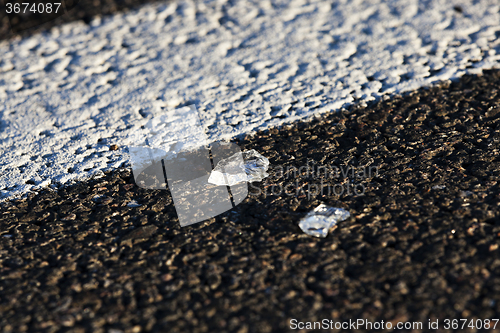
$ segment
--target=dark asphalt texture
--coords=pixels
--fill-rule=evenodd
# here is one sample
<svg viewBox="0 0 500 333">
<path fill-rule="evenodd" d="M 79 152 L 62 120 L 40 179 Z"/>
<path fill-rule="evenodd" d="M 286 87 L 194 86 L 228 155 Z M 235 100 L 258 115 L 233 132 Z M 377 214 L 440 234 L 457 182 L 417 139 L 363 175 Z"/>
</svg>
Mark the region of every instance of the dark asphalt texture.
<svg viewBox="0 0 500 333">
<path fill-rule="evenodd" d="M 1 205 L 0 221 L 0 332 L 289 332 L 290 320 L 306 321 L 364 319 L 388 322 L 440 320 L 441 331 L 444 319 L 494 319 L 500 312 L 500 218 L 499 209 L 500 71 L 486 71 L 483 76 L 467 76 L 458 81 L 331 114 L 312 120 L 261 132 L 237 141 L 242 150 L 255 149 L 270 159 L 272 165 L 270 178 L 249 188 L 252 194 L 234 209 L 205 222 L 181 228 L 169 192 L 165 190 L 144 190 L 135 185 L 130 170 L 118 170 L 101 178 L 54 191 L 47 191 Z M 351 218 L 342 222 L 324 240 L 307 236 L 298 227 L 299 219 L 321 202 L 350 210 Z M 280 174 L 279 167 L 301 167 L 308 165 L 319 167 L 378 167 L 378 172 L 361 178 L 348 175 L 324 179 L 324 175 Z M 365 188 L 364 195 L 324 193 L 315 195 L 311 189 L 322 180 L 329 185 L 353 183 Z M 278 185 L 289 185 L 287 194 L 279 193 Z M 140 207 L 126 206 L 132 200 L 138 201 Z M 298 187 L 304 190 L 289 195 Z"/>
</svg>

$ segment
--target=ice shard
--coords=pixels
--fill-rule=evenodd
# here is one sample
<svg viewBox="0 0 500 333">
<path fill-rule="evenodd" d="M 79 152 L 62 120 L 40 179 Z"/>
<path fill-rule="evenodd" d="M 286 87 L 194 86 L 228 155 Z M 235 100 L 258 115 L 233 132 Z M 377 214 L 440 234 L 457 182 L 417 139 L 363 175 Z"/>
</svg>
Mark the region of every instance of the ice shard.
<svg viewBox="0 0 500 333">
<path fill-rule="evenodd" d="M 307 214 L 299 223 L 299 227 L 307 234 L 311 236 L 324 238 L 326 237 L 330 229 L 337 224 L 337 222 L 345 220 L 350 217 L 350 213 L 346 210 L 342 208 L 336 208 L 321 204 L 312 211 Z"/>
</svg>

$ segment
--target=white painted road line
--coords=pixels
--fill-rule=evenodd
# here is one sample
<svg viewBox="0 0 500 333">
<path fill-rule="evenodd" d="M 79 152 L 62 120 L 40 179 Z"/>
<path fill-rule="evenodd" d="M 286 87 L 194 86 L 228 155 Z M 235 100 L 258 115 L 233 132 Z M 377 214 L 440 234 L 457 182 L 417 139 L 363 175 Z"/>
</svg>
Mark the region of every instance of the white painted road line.
<svg viewBox="0 0 500 333">
<path fill-rule="evenodd" d="M 500 68 L 500 7 L 497 0 L 461 1 L 440 0 L 432 1 L 395 0 L 387 1 L 299 1 L 292 1 L 191 1 L 143 6 L 139 10 L 94 20 L 89 26 L 81 22 L 71 23 L 25 39 L 0 42 L 0 197 L 4 199 L 49 185 L 57 186 L 129 164 L 125 147 L 134 143 L 137 130 L 153 116 L 182 105 L 195 104 L 211 141 L 227 138 L 337 109 L 355 102 L 370 101 L 386 95 L 408 91 L 443 80 L 457 78 L 466 73 L 480 73 L 481 69 Z M 120 145 L 120 150 L 109 150 L 111 144 Z"/>
</svg>

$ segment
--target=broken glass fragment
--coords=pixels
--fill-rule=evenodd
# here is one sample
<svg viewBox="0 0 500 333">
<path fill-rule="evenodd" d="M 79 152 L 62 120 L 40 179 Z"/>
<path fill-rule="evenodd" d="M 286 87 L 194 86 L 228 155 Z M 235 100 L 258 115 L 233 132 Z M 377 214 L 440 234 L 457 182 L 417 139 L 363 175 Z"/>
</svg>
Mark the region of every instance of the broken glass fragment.
<svg viewBox="0 0 500 333">
<path fill-rule="evenodd" d="M 312 211 L 307 214 L 299 223 L 299 227 L 307 234 L 311 236 L 318 237 L 326 237 L 330 229 L 337 224 L 337 222 L 345 220 L 350 217 L 350 213 L 346 210 L 342 208 L 329 207 L 328 205 L 321 204 Z"/>
<path fill-rule="evenodd" d="M 229 186 L 245 182 L 254 182 L 262 180 L 268 176 L 267 172 L 269 165 L 269 160 L 265 157 L 253 149 L 240 153 L 240 152 L 218 162 L 216 166 L 210 175 L 208 182 L 212 184 L 220 186 L 224 185 Z"/>
<path fill-rule="evenodd" d="M 143 206 L 137 202 L 138 201 L 132 200 L 126 205 L 129 207 L 135 208 L 139 207 Z"/>
</svg>

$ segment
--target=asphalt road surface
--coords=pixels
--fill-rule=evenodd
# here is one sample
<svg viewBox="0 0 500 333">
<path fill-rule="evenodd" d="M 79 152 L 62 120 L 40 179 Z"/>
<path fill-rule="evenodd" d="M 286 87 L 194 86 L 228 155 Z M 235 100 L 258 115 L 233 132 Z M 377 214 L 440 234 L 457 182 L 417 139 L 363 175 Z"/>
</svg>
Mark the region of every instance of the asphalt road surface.
<svg viewBox="0 0 500 333">
<path fill-rule="evenodd" d="M 101 179 L 84 182 L 56 191 L 47 191 L 2 205 L 0 247 L 0 328 L 5 332 L 288 332 L 293 319 L 301 322 L 327 320 L 340 321 L 363 319 L 396 323 L 438 321 L 442 331 L 445 319 L 494 319 L 499 312 L 500 282 L 499 168 L 500 71 L 490 71 L 481 76 L 468 76 L 457 82 L 419 91 L 321 118 L 259 133 L 238 143 L 243 150 L 256 149 L 269 158 L 272 166 L 270 177 L 261 183 L 254 183 L 246 200 L 232 210 L 205 222 L 180 228 L 169 191 L 165 190 L 143 190 L 135 185 L 130 170 L 118 170 Z M 321 202 L 348 209 L 352 214 L 323 240 L 307 236 L 298 227 L 299 219 Z M 350 165 L 357 172 L 371 166 L 373 172 L 340 175 L 280 173 L 306 165 L 343 170 Z M 315 193 L 313 184 L 322 183 L 333 187 L 332 193 Z M 278 189 L 288 185 L 286 193 Z"/>
<path fill-rule="evenodd" d="M 262 182 L 251 184 L 246 200 L 232 210 L 204 222 L 181 229 L 169 190 L 145 190 L 136 186 L 129 168 L 119 169 L 100 178 L 6 202 L 0 204 L 0 332 L 286 332 L 325 319 L 332 325 L 363 319 L 384 327 L 408 324 L 408 331 L 451 331 L 451 320 L 467 319 L 464 331 L 500 331 L 500 323 L 493 329 L 500 310 L 500 230 L 499 209 L 500 71 L 485 71 L 481 76 L 466 76 L 457 81 L 333 113 L 308 121 L 271 129 L 235 141 L 243 150 L 254 149 L 270 159 L 270 176 Z M 351 218 L 342 222 L 324 239 L 309 237 L 298 228 L 298 221 L 320 203 L 350 210 Z M 31 29 L 19 20 L 17 33 L 26 34 L 64 22 L 114 12 L 139 2 L 79 2 L 78 7 L 62 18 Z M 2 38 L 12 38 L 11 21 L 3 18 Z M 344 326 L 342 331 L 374 331 L 367 326 Z M 127 147 L 109 146 L 118 153 L 126 152 Z M 438 329 L 429 329 L 429 321 L 438 323 Z"/>
</svg>

